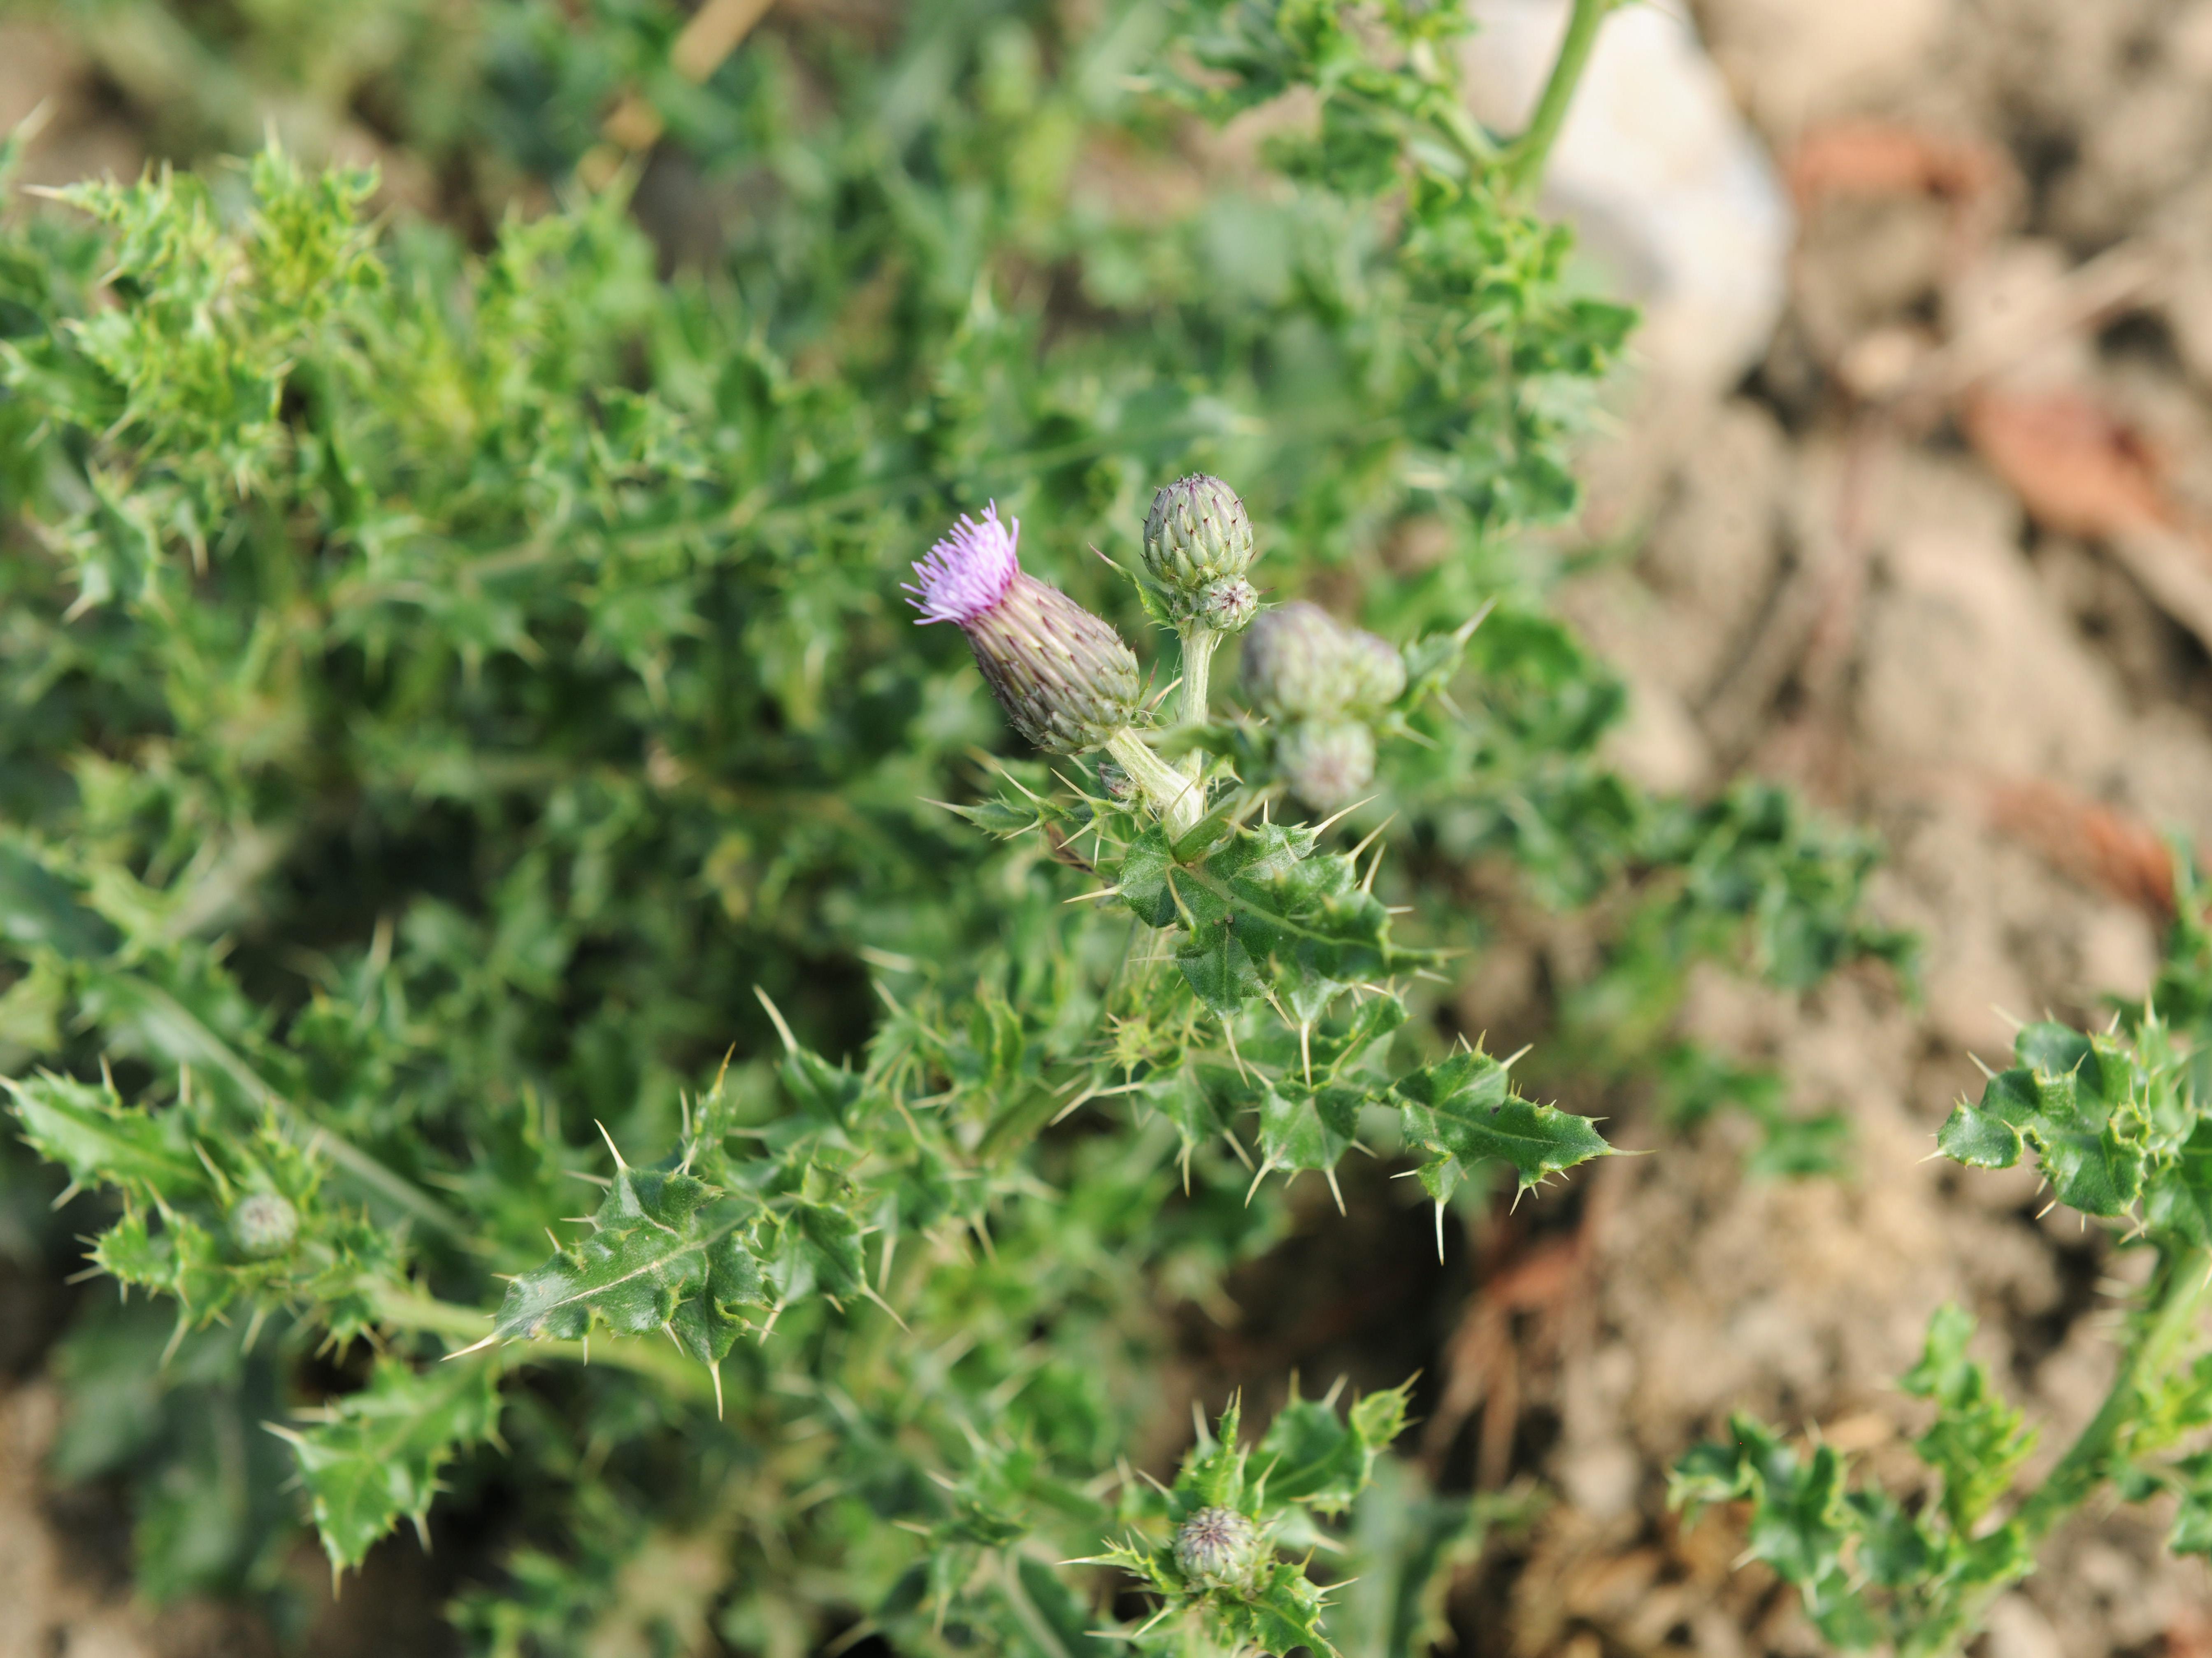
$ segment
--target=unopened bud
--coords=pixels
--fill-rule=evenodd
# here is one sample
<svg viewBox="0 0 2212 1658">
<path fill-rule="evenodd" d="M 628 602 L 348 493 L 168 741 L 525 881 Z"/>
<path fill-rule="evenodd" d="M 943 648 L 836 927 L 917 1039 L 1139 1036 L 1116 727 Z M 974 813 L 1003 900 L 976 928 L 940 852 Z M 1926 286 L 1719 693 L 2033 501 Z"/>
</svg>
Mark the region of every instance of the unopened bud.
<svg viewBox="0 0 2212 1658">
<path fill-rule="evenodd" d="M 255 1192 L 241 1199 L 232 1210 L 228 1222 L 232 1240 L 241 1254 L 256 1259 L 278 1255 L 290 1248 L 297 1234 L 300 1220 L 295 1206 L 280 1193 Z"/>
<path fill-rule="evenodd" d="M 1329 813 L 1352 803 L 1373 780 L 1376 768 L 1375 738 L 1367 726 L 1352 720 L 1311 720 L 1291 725 L 1278 739 L 1275 761 L 1280 774 L 1297 798 L 1316 811 Z"/>
<path fill-rule="evenodd" d="M 1254 623 L 1243 653 L 1242 673 L 1245 692 L 1255 704 L 1277 716 L 1295 719 L 1379 713 L 1405 690 L 1406 677 L 1402 659 L 1395 648 L 1376 635 L 1344 626 L 1316 604 L 1297 601 L 1261 615 Z"/>
<path fill-rule="evenodd" d="M 1148 572 L 1160 586 L 1188 594 L 1226 577 L 1241 576 L 1252 562 L 1255 547 L 1249 519 L 1239 496 L 1218 478 L 1195 474 L 1161 488 L 1155 495 L 1144 529 L 1143 557 Z"/>
<path fill-rule="evenodd" d="M 1192 1514 L 1177 1531 L 1174 1546 L 1176 1564 L 1188 1585 L 1196 1588 L 1250 1591 L 1255 1588 L 1264 1552 L 1259 1532 L 1250 1518 L 1229 1508 L 1210 1507 Z"/>
<path fill-rule="evenodd" d="M 982 674 L 1017 731 L 1035 746 L 1049 752 L 1071 753 L 1097 746 L 1132 723 L 1139 709 L 1139 678 L 1136 659 L 1112 626 L 1053 587 L 1022 572 L 1017 556 L 1018 519 L 1001 525 L 993 502 L 980 522 L 964 518 L 914 567 L 919 582 L 906 585 L 925 623 L 953 621 L 964 631 Z"/>
<path fill-rule="evenodd" d="M 1258 594 L 1250 583 L 1243 577 L 1228 577 L 1201 588 L 1189 601 L 1189 613 L 1194 620 L 1218 634 L 1240 634 L 1252 623 L 1258 610 Z"/>
</svg>

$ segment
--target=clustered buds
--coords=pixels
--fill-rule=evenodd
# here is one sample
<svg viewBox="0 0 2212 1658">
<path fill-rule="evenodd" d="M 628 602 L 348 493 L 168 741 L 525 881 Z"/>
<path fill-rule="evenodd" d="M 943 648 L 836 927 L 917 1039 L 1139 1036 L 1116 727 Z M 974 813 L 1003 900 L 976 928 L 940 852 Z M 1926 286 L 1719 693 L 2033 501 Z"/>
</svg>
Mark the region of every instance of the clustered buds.
<svg viewBox="0 0 2212 1658">
<path fill-rule="evenodd" d="M 1191 1588 L 1249 1592 L 1256 1588 L 1266 1552 L 1258 1529 L 1252 1520 L 1234 1509 L 1211 1506 L 1193 1513 L 1178 1529 L 1173 1546 L 1177 1568 Z"/>
<path fill-rule="evenodd" d="M 906 585 L 924 623 L 950 620 L 963 629 L 986 680 L 1017 731 L 1036 747 L 1051 753 L 1072 753 L 1098 746 L 1129 726 L 1139 712 L 1139 677 L 1135 656 L 1110 624 L 1020 568 L 1016 550 L 1020 524 L 1001 525 L 993 502 L 980 522 L 965 517 L 914 567 L 918 582 Z"/>
<path fill-rule="evenodd" d="M 1373 779 L 1376 762 L 1373 723 L 1405 692 L 1407 674 L 1401 653 L 1381 637 L 1343 625 L 1318 606 L 1299 601 L 1260 615 L 1258 594 L 1245 574 L 1255 551 L 1250 521 L 1237 495 L 1218 478 L 1194 474 L 1157 491 L 1143 530 L 1145 571 L 1182 632 L 1185 720 L 1206 720 L 1207 665 L 1218 638 L 1249 629 L 1243 660 L 1243 689 L 1253 707 L 1277 723 L 1276 770 L 1301 802 L 1324 813 L 1349 804 Z M 985 678 L 1017 732 L 1039 750 L 1059 754 L 1108 747 L 1115 759 L 1101 762 L 1100 782 L 1113 799 L 1145 795 L 1179 833 L 1198 819 L 1206 792 L 1197 757 L 1171 768 L 1132 730 L 1140 716 L 1139 665 L 1113 626 L 1020 568 L 1018 519 L 1001 523 L 994 501 L 978 520 L 964 517 L 917 562 L 907 589 L 924 623 L 951 621 L 963 629 Z"/>
<path fill-rule="evenodd" d="M 279 1193 L 263 1192 L 246 1195 L 232 1210 L 228 1220 L 231 1239 L 242 1255 L 261 1260 L 283 1254 L 290 1248 L 298 1232 L 299 1217 L 294 1204 Z"/>
<path fill-rule="evenodd" d="M 1243 576 L 1255 553 L 1249 515 L 1237 495 L 1218 478 L 1195 474 L 1158 490 L 1143 529 L 1143 560 L 1149 576 L 1167 598 L 1178 623 L 1224 635 L 1242 632 L 1257 610 L 1257 593 Z"/>
<path fill-rule="evenodd" d="M 1376 753 L 1370 722 L 1403 693 L 1407 681 L 1403 659 L 1388 642 L 1371 634 L 1346 627 L 1311 603 L 1295 602 L 1267 613 L 1255 623 L 1244 648 L 1242 672 L 1244 692 L 1256 707 L 1286 724 L 1275 748 L 1278 768 L 1297 797 L 1313 809 L 1330 812 L 1351 802 L 1374 776 Z"/>
<path fill-rule="evenodd" d="M 1376 635 L 1344 626 L 1318 606 L 1300 600 L 1271 611 L 1255 625 L 1243 652 L 1243 680 L 1247 695 L 1267 713 L 1289 720 L 1379 713 L 1403 692 L 1407 678 L 1400 653 Z"/>
</svg>

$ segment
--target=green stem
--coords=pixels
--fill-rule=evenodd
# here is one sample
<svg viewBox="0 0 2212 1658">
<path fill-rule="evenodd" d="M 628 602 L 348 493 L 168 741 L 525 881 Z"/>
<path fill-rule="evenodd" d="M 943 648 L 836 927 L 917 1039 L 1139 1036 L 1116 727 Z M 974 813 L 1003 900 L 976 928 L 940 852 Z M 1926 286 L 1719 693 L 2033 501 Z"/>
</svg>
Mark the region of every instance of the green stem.
<svg viewBox="0 0 2212 1658">
<path fill-rule="evenodd" d="M 2114 1461 L 2140 1417 L 2145 1398 L 2185 1357 L 2212 1289 L 2212 1248 L 2164 1252 L 2152 1283 L 2144 1318 L 2100 1408 L 2014 1515 L 2027 1553 L 2033 1553 L 2057 1526 L 2089 1499 L 2110 1476 Z M 1985 1587 L 1968 1604 L 1961 1641 L 1979 1629 L 1990 1603 L 2011 1586 L 2003 1582 Z"/>
<path fill-rule="evenodd" d="M 1195 825 L 1202 815 L 1202 793 L 1197 781 L 1175 768 L 1153 751 L 1136 732 L 1126 727 L 1109 739 L 1105 747 L 1160 812 L 1172 836 L 1180 837 Z"/>
<path fill-rule="evenodd" d="M 2015 1516 L 2031 1547 L 2040 1542 L 2060 1521 L 2089 1497 L 2106 1477 L 2112 1457 L 2139 1413 L 2144 1394 L 2165 1378 L 2195 1333 L 2212 1283 L 2212 1251 L 2200 1248 L 2164 1255 L 2154 1280 L 2147 1320 L 2098 1412 Z"/>
<path fill-rule="evenodd" d="M 1179 631 L 1182 659 L 1182 683 L 1181 690 L 1181 720 L 1187 725 L 1203 724 L 1209 716 L 1211 659 L 1223 635 L 1197 622 L 1186 622 Z M 1205 759 L 1202 751 L 1194 750 L 1184 759 L 1180 770 L 1195 784 L 1203 777 Z"/>
<path fill-rule="evenodd" d="M 1202 724 L 1209 715 L 1211 659 L 1222 636 L 1215 630 L 1196 622 L 1185 622 L 1179 631 L 1182 656 L 1182 683 L 1181 689 L 1181 720 L 1187 724 Z"/>
<path fill-rule="evenodd" d="M 1571 14 L 1552 71 L 1526 129 L 1507 150 L 1502 169 L 1507 190 L 1514 195 L 1528 195 L 1538 182 L 1591 53 L 1599 26 L 1617 0 L 1573 0 Z"/>
</svg>

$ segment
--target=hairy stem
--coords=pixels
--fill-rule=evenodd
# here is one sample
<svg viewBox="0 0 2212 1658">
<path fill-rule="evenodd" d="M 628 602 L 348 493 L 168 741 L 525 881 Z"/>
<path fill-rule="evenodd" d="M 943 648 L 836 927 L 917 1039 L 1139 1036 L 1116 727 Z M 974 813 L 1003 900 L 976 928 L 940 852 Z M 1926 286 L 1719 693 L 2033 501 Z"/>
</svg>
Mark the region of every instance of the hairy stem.
<svg viewBox="0 0 2212 1658">
<path fill-rule="evenodd" d="M 1179 630 L 1182 662 L 1182 683 L 1181 690 L 1181 720 L 1186 724 L 1203 724 L 1209 716 L 1211 660 L 1222 635 L 1198 622 L 1186 622 Z M 1203 753 L 1195 750 L 1182 761 L 1181 771 L 1194 783 L 1202 778 L 1205 762 Z"/>
<path fill-rule="evenodd" d="M 1567 27 L 1548 79 L 1525 131 L 1506 150 L 1502 173 L 1509 192 L 1525 196 L 1538 183 L 1593 48 L 1600 24 L 1618 0 L 1574 0 Z"/>
<path fill-rule="evenodd" d="M 1107 750 L 1160 812 L 1171 835 L 1179 837 L 1195 825 L 1202 813 L 1202 792 L 1196 780 L 1186 775 L 1155 753 L 1137 732 L 1126 727 L 1107 741 Z"/>
<path fill-rule="evenodd" d="M 2202 1248 L 2164 1254 L 2154 1279 L 2145 1321 L 2099 1412 L 2021 1509 L 2018 1516 L 2030 1546 L 2039 1543 L 2061 1520 L 2087 1498 L 2109 1473 L 2109 1464 L 2140 1412 L 2144 1394 L 2166 1378 L 2195 1333 L 2212 1283 L 2212 1250 Z"/>
<path fill-rule="evenodd" d="M 2088 1500 L 2108 1477 L 2142 1412 L 2145 1398 L 2185 1358 L 2212 1290 L 2212 1249 L 2162 1251 L 2141 1322 L 2100 1408 L 2014 1516 L 2028 1552 L 2033 1552 L 2057 1525 Z M 1972 1601 L 1961 1627 L 1969 1633 L 1979 1628 L 1990 1601 L 2009 1587 L 2009 1582 L 1990 1585 Z"/>
</svg>

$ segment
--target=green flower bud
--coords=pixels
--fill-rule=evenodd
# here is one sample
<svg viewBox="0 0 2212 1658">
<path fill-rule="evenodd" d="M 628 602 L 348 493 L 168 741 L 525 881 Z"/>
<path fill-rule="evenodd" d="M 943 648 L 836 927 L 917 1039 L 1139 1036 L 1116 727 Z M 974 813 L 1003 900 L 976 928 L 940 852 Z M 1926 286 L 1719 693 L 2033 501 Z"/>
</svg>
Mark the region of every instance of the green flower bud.
<svg viewBox="0 0 2212 1658">
<path fill-rule="evenodd" d="M 1249 1593 L 1255 1589 L 1266 1553 L 1257 1528 L 1249 1517 L 1231 1509 L 1212 1507 L 1198 1510 L 1185 1521 L 1176 1534 L 1174 1552 L 1177 1567 L 1188 1584 L 1198 1588 L 1228 1589 Z"/>
<path fill-rule="evenodd" d="M 1388 642 L 1373 635 L 1344 626 L 1316 604 L 1296 601 L 1261 616 L 1253 624 L 1243 653 L 1242 673 L 1245 694 L 1255 705 L 1280 718 L 1295 719 L 1376 714 L 1402 694 L 1407 680 L 1401 656 Z"/>
<path fill-rule="evenodd" d="M 242 1254 L 257 1259 L 280 1255 L 290 1248 L 298 1232 L 299 1217 L 295 1206 L 283 1195 L 272 1193 L 254 1193 L 242 1199 L 231 1211 L 228 1224 L 233 1242 Z"/>
<path fill-rule="evenodd" d="M 1190 616 L 1218 635 L 1243 633 L 1257 615 L 1258 594 L 1249 581 L 1242 577 L 1227 577 L 1205 586 L 1189 598 Z"/>
<path fill-rule="evenodd" d="M 1253 531 L 1243 505 L 1233 490 L 1218 478 L 1195 474 L 1158 490 L 1145 524 L 1143 553 L 1146 567 L 1155 581 L 1170 591 L 1189 593 L 1227 577 L 1241 576 L 1254 559 Z"/>
<path fill-rule="evenodd" d="M 980 523 L 965 518 L 915 567 L 919 581 L 908 586 L 924 622 L 952 621 L 963 629 L 983 676 L 1017 731 L 1036 748 L 1068 754 L 1097 746 L 1131 725 L 1139 713 L 1139 678 L 1136 658 L 1110 624 L 1020 569 L 1017 556 L 1018 521 L 1002 526 L 993 503 Z"/>
<path fill-rule="evenodd" d="M 1376 750 L 1373 734 L 1366 726 L 1352 720 L 1309 720 L 1292 726 L 1277 739 L 1276 761 L 1279 772 L 1299 800 L 1324 815 L 1352 803 L 1375 777 Z"/>
</svg>

